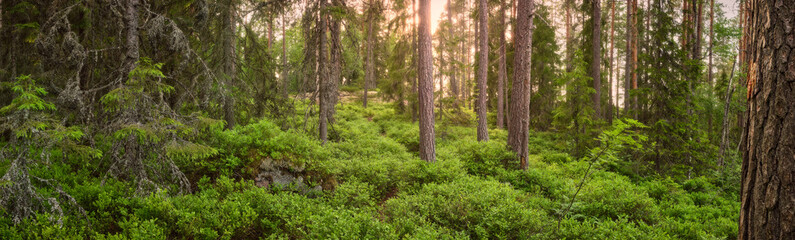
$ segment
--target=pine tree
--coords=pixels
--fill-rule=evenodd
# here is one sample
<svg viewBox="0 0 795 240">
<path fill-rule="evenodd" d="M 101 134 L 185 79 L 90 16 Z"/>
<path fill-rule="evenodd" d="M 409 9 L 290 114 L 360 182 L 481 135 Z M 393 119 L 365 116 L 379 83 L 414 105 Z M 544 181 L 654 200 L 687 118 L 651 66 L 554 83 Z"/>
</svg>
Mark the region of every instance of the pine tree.
<svg viewBox="0 0 795 240">
<path fill-rule="evenodd" d="M 419 117 L 420 137 L 419 141 L 420 149 L 419 155 L 421 159 L 430 162 L 435 162 L 435 143 L 434 124 L 433 101 L 433 81 L 432 77 L 433 71 L 433 64 L 432 49 L 430 26 L 430 0 L 419 0 L 419 7 L 418 50 L 418 77 Z"/>
<path fill-rule="evenodd" d="M 749 47 L 743 62 L 747 65 L 748 107 L 745 134 L 742 143 L 742 179 L 741 204 L 739 224 L 739 239 L 795 239 L 795 188 L 795 166 L 793 158 L 795 152 L 795 119 L 792 115 L 795 110 L 795 78 L 793 74 L 791 59 L 788 65 L 787 60 L 775 56 L 785 56 L 795 45 L 791 40 L 793 35 L 784 33 L 781 29 L 786 28 L 795 17 L 795 12 L 781 6 L 779 2 L 760 0 L 751 0 L 748 5 L 747 32 L 745 46 Z"/>
<path fill-rule="evenodd" d="M 521 168 L 527 170 L 529 164 L 528 159 L 529 155 L 528 142 L 529 132 L 530 78 L 531 50 L 533 34 L 533 15 L 531 14 L 535 7 L 533 0 L 518 0 L 516 27 L 513 34 L 515 43 L 514 64 L 514 70 L 510 103 L 509 119 L 512 119 L 508 128 L 508 147 L 512 150 L 516 152 L 519 159 Z"/>
</svg>

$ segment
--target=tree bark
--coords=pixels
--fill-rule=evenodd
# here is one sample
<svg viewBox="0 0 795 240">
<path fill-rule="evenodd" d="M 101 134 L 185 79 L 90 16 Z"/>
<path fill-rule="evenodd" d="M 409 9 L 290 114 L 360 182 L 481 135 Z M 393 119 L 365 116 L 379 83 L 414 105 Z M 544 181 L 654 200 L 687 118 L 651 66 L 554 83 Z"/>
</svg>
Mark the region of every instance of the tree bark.
<svg viewBox="0 0 795 240">
<path fill-rule="evenodd" d="M 601 119 L 602 115 L 601 110 L 601 0 L 592 0 L 592 49 L 591 76 L 593 80 L 593 87 L 595 91 L 592 96 L 592 100 L 594 105 L 594 119 Z"/>
<path fill-rule="evenodd" d="M 328 111 L 328 106 L 324 98 L 325 92 L 327 91 L 325 82 L 329 80 L 329 72 L 327 58 L 328 54 L 327 45 L 326 47 L 327 38 L 326 34 L 328 17 L 325 14 L 326 0 L 320 0 L 319 22 L 318 26 L 319 30 L 318 56 L 317 59 L 319 75 L 318 81 L 320 98 L 319 96 L 319 125 L 318 129 L 319 133 L 319 137 L 323 145 L 327 142 L 328 136 L 328 121 L 327 117 Z"/>
<path fill-rule="evenodd" d="M 140 0 L 130 0 L 127 2 L 126 11 L 124 17 L 124 21 L 126 26 L 125 33 L 126 41 L 125 45 L 126 51 L 124 57 L 121 77 L 122 81 L 127 78 L 128 74 L 135 68 L 140 57 L 139 53 L 140 49 L 139 44 L 139 31 L 138 33 L 139 24 L 138 20 L 139 16 L 138 10 L 140 5 Z"/>
<path fill-rule="evenodd" d="M 450 85 L 450 89 L 454 98 L 457 99 L 458 95 L 458 85 L 456 77 L 456 67 L 454 63 L 455 59 L 454 55 L 456 48 L 454 44 L 450 42 L 447 43 L 451 45 L 449 49 L 449 59 L 448 63 L 449 65 Z M 452 39 L 454 38 L 454 33 L 453 29 L 454 27 L 452 19 L 453 12 L 452 11 L 452 0 L 448 0 L 447 5 L 447 19 L 451 26 L 448 29 L 449 38 Z"/>
<path fill-rule="evenodd" d="M 613 102 L 613 91 L 614 67 L 615 69 L 614 60 L 614 53 L 615 31 L 615 4 L 616 0 L 611 0 L 611 13 L 610 36 L 610 40 L 609 71 L 608 96 L 607 117 L 606 117 L 608 121 L 611 125 L 614 117 L 614 107 L 618 104 L 614 105 Z"/>
<path fill-rule="evenodd" d="M 745 133 L 742 143 L 743 154 L 741 204 L 739 224 L 739 239 L 795 239 L 795 136 L 795 75 L 795 46 L 791 24 L 795 14 L 791 5 L 782 4 L 784 1 L 752 0 L 748 4 L 747 41 L 747 50 L 744 61 L 748 69 L 748 103 Z"/>
<path fill-rule="evenodd" d="M 418 33 L 419 37 L 418 45 L 419 51 L 418 67 L 419 87 L 419 117 L 420 137 L 419 141 L 420 149 L 419 155 L 421 159 L 430 162 L 435 162 L 435 141 L 433 103 L 433 81 L 432 77 L 433 71 L 433 62 L 431 38 L 430 25 L 430 0 L 419 0 L 419 29 Z"/>
<path fill-rule="evenodd" d="M 368 26 L 366 44 L 366 50 L 365 73 L 365 78 L 363 86 L 363 107 L 367 108 L 368 95 L 368 91 L 369 85 L 373 80 L 375 72 L 374 67 L 374 56 L 373 52 L 374 38 L 373 26 L 374 18 L 372 10 L 374 4 L 372 0 L 369 1 L 368 18 Z"/>
<path fill-rule="evenodd" d="M 226 129 L 233 129 L 236 124 L 236 118 L 234 110 L 235 100 L 232 89 L 237 76 L 236 67 L 236 35 L 235 16 L 236 5 L 234 4 L 234 0 L 230 0 L 227 6 L 227 11 L 224 20 L 224 27 L 223 52 L 224 56 L 223 67 L 223 72 L 226 78 L 224 86 L 223 103 L 224 119 L 227 123 Z"/>
<path fill-rule="evenodd" d="M 709 32 L 710 40 L 708 50 L 708 82 L 712 87 L 713 85 L 713 57 L 714 35 L 714 0 L 710 0 L 710 24 L 709 28 L 710 34 Z"/>
<path fill-rule="evenodd" d="M 724 111 L 722 128 L 722 132 L 721 141 L 719 147 L 719 153 L 718 166 L 723 166 L 725 157 L 725 150 L 727 149 L 728 145 L 729 118 L 729 113 L 731 97 L 733 93 L 734 89 L 733 84 L 733 79 L 735 71 L 735 67 L 737 60 L 735 59 L 731 69 L 731 73 L 729 77 L 729 83 L 727 86 L 727 90 L 725 98 L 724 107 Z"/>
<path fill-rule="evenodd" d="M 506 61 L 506 41 L 505 34 L 507 27 L 505 21 L 505 17 L 506 6 L 505 1 L 501 1 L 501 5 L 499 17 L 500 31 L 500 42 L 498 68 L 498 79 L 497 100 L 498 104 L 497 109 L 496 122 L 497 128 L 503 129 L 504 115 L 504 106 L 505 84 L 507 72 Z"/>
<path fill-rule="evenodd" d="M 530 99 L 529 95 L 530 87 L 531 52 L 533 29 L 533 15 L 531 14 L 534 9 L 534 4 L 533 0 L 518 0 L 516 26 L 513 30 L 514 32 L 515 49 L 514 60 L 514 71 L 511 94 L 509 117 L 511 121 L 508 128 L 508 146 L 511 150 L 516 152 L 520 162 L 520 167 L 526 171 L 528 167 L 528 157 L 529 151 L 528 147 L 529 129 L 529 111 Z"/>
<path fill-rule="evenodd" d="M 285 27 L 286 23 L 286 17 L 285 19 L 286 12 L 282 16 L 282 42 L 283 40 L 282 49 L 282 90 L 282 96 L 285 100 L 289 98 L 288 93 L 289 82 L 288 81 L 288 70 L 287 59 L 288 57 L 286 53 L 286 43 L 287 39 Z"/>
<path fill-rule="evenodd" d="M 412 21 L 413 19 L 412 30 L 413 28 L 412 35 L 413 33 L 412 39 L 413 61 L 412 61 L 414 69 L 418 69 L 418 48 L 417 9 L 415 8 L 416 4 L 416 0 L 412 0 Z M 417 121 L 418 113 L 418 103 L 412 103 L 411 107 L 412 123 Z M 411 88 L 412 94 L 417 94 L 418 73 L 415 73 L 411 81 Z"/>
<path fill-rule="evenodd" d="M 564 4 L 565 12 L 565 27 L 566 33 L 565 37 L 566 47 L 566 72 L 570 72 L 574 69 L 572 64 L 574 55 L 573 36 L 573 26 L 572 10 L 573 0 L 565 0 Z"/>
<path fill-rule="evenodd" d="M 478 93 L 476 110 L 478 119 L 477 136 L 478 141 L 489 141 L 487 119 L 487 88 L 486 83 L 488 63 L 488 11 L 487 0 L 479 0 L 479 14 L 478 14 L 480 26 L 479 27 L 479 55 L 477 83 Z"/>
</svg>

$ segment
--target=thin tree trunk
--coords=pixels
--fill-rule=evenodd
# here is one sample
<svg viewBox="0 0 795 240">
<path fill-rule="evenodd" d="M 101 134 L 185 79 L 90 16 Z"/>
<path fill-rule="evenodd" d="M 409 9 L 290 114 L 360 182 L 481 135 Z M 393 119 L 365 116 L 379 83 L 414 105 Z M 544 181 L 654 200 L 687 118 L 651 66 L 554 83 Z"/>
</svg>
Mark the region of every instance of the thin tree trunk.
<svg viewBox="0 0 795 240">
<path fill-rule="evenodd" d="M 611 0 L 611 15 L 610 34 L 610 38 L 609 73 L 608 94 L 608 98 L 607 121 L 611 124 L 614 117 L 614 113 L 613 111 L 615 106 L 613 103 L 613 90 L 614 68 L 615 68 L 614 61 L 614 53 L 615 31 L 615 4 L 616 0 Z"/>
<path fill-rule="evenodd" d="M 572 64 L 574 55 L 573 38 L 573 23 L 572 12 L 571 14 L 572 8 L 573 0 L 565 0 L 564 4 L 565 12 L 565 26 L 566 34 L 565 38 L 566 44 L 566 72 L 570 72 L 574 69 Z"/>
<path fill-rule="evenodd" d="M 595 91 L 592 96 L 592 100 L 594 105 L 594 119 L 602 119 L 601 106 L 601 0 L 592 0 L 592 52 L 591 75 L 593 82 L 593 87 Z"/>
<path fill-rule="evenodd" d="M 507 27 L 505 21 L 505 17 L 506 6 L 505 1 L 501 1 L 501 5 L 499 17 L 499 22 L 501 29 L 500 36 L 500 40 L 498 68 L 498 79 L 497 100 L 498 104 L 497 109 L 496 122 L 497 128 L 503 129 L 504 115 L 504 107 L 505 85 L 507 68 L 506 65 L 506 41 L 505 34 Z"/>
<path fill-rule="evenodd" d="M 320 96 L 319 99 L 319 137 L 323 145 L 327 142 L 328 136 L 328 116 L 327 103 L 324 99 L 325 92 L 327 91 L 325 82 L 329 80 L 329 72 L 327 59 L 328 53 L 326 44 L 327 40 L 326 32 L 328 19 L 325 13 L 326 3 L 327 0 L 321 0 L 320 5 L 319 22 L 318 26 L 319 30 L 318 56 L 317 58 L 319 74 L 319 80 L 318 84 Z"/>
<path fill-rule="evenodd" d="M 488 11 L 487 0 L 479 0 L 479 13 L 478 15 L 480 24 L 479 29 L 479 48 L 478 77 L 477 82 L 478 94 L 476 111 L 478 118 L 477 137 L 478 141 L 489 141 L 487 119 L 487 88 L 486 83 L 488 63 Z"/>
<path fill-rule="evenodd" d="M 269 17 L 268 30 L 268 48 L 269 50 L 272 49 L 272 45 L 274 37 L 273 28 L 274 19 L 271 17 Z"/>
<path fill-rule="evenodd" d="M 721 140 L 719 148 L 719 155 L 718 166 L 723 166 L 725 157 L 725 151 L 728 146 L 729 119 L 729 114 L 731 97 L 735 88 L 732 86 L 736 63 L 738 61 L 735 59 L 732 66 L 731 73 L 729 77 L 729 83 L 727 86 L 727 90 L 724 105 L 724 111 L 722 129 L 722 133 Z"/>
<path fill-rule="evenodd" d="M 412 17 L 413 21 L 412 28 L 412 55 L 413 53 L 412 63 L 415 70 L 419 69 L 418 68 L 418 44 L 417 17 L 416 0 L 412 0 Z M 411 81 L 411 90 L 413 95 L 417 94 L 418 73 L 415 73 Z M 417 121 L 418 113 L 417 114 L 418 108 L 418 103 L 412 103 L 411 107 L 412 123 Z"/>
<path fill-rule="evenodd" d="M 529 110 L 530 100 L 529 93 L 530 87 L 532 36 L 533 32 L 533 17 L 531 13 L 534 8 L 534 4 L 533 0 L 518 0 L 517 17 L 517 22 L 513 35 L 516 48 L 514 56 L 514 71 L 511 95 L 509 118 L 512 119 L 508 128 L 508 146 L 511 150 L 516 152 L 519 159 L 521 168 L 527 170 L 529 165 L 528 160 L 529 148 L 528 150 L 529 127 Z"/>
<path fill-rule="evenodd" d="M 625 80 L 624 84 L 625 88 L 624 95 L 624 115 L 629 117 L 629 111 L 631 104 L 631 97 L 630 93 L 634 66 L 633 59 L 633 52 L 634 46 L 633 34 L 635 25 L 633 21 L 633 17 L 634 11 L 632 2 L 635 0 L 628 0 L 626 10 L 626 22 L 627 28 L 626 33 L 625 70 Z"/>
<path fill-rule="evenodd" d="M 237 77 L 236 64 L 236 36 L 235 15 L 236 6 L 233 0 L 230 0 L 225 18 L 224 17 L 225 35 L 223 41 L 224 60 L 223 71 L 226 76 L 226 81 L 224 87 L 224 102 L 223 106 L 224 114 L 224 118 L 227 123 L 226 129 L 233 129 L 236 124 L 236 119 L 234 110 L 235 100 L 231 89 L 235 82 Z"/>
<path fill-rule="evenodd" d="M 419 153 L 420 159 L 430 162 L 435 162 L 435 141 L 433 103 L 433 62 L 431 38 L 430 25 L 430 0 L 419 0 L 419 32 L 418 30 L 419 40 L 418 44 L 419 52 L 418 66 L 419 88 L 419 127 L 420 132 Z"/>
<path fill-rule="evenodd" d="M 758 0 L 750 0 L 748 7 L 747 37 L 747 50 L 744 61 L 747 68 L 748 103 L 745 133 L 742 143 L 743 149 L 741 204 L 739 224 L 739 239 L 795 239 L 795 136 L 795 90 L 795 74 L 793 64 L 795 44 L 792 40 L 791 25 L 795 15 L 791 5 L 782 5 L 782 1 Z"/>
<path fill-rule="evenodd" d="M 139 24 L 138 20 L 139 16 L 138 10 L 140 5 L 140 0 L 129 0 L 127 3 L 126 12 L 124 16 L 124 19 L 126 27 L 125 31 L 126 37 L 126 41 L 125 45 L 126 49 L 125 57 L 123 61 L 123 68 L 121 76 L 122 80 L 127 78 L 128 74 L 135 68 L 140 57 L 139 53 L 140 49 L 139 44 L 139 31 L 138 33 Z"/>
<path fill-rule="evenodd" d="M 458 85 L 456 77 L 456 67 L 454 63 L 455 59 L 454 54 L 456 48 L 454 44 L 450 48 L 450 54 L 449 56 L 450 60 L 448 61 L 449 67 L 448 71 L 450 76 L 450 89 L 452 94 L 454 98 L 458 98 Z M 452 34 L 454 33 L 453 29 L 454 27 L 452 19 L 453 12 L 452 11 L 452 0 L 448 0 L 447 5 L 447 19 L 451 26 L 448 29 L 449 39 L 453 39 L 454 35 Z M 450 42 L 447 43 L 450 44 Z"/>
<path fill-rule="evenodd" d="M 368 90 L 369 86 L 373 80 L 375 72 L 374 67 L 374 55 L 373 50 L 374 46 L 374 39 L 373 24 L 374 20 L 373 17 L 372 9 L 368 9 L 368 26 L 366 44 L 366 51 L 365 72 L 365 78 L 363 86 L 363 107 L 367 109 L 368 94 Z M 371 0 L 369 2 L 369 7 L 372 8 L 373 1 Z"/>
<path fill-rule="evenodd" d="M 287 39 L 285 27 L 286 23 L 285 12 L 282 16 L 282 42 L 283 40 L 282 49 L 282 96 L 285 100 L 289 98 L 288 93 L 289 82 L 288 81 L 288 70 L 287 59 L 288 57 L 286 53 L 286 45 Z"/>
</svg>

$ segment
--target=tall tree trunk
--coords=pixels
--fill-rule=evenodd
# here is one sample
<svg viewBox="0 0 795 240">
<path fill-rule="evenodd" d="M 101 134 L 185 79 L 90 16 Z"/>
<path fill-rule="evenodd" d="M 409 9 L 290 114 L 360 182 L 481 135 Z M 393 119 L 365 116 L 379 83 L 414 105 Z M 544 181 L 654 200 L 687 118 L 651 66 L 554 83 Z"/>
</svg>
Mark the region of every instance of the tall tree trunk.
<svg viewBox="0 0 795 240">
<path fill-rule="evenodd" d="M 327 16 L 330 23 L 330 27 L 329 29 L 331 38 L 329 43 L 330 61 L 329 68 L 327 73 L 330 75 L 324 83 L 324 91 L 321 91 L 321 98 L 324 98 L 321 102 L 325 104 L 326 114 L 326 122 L 330 125 L 335 123 L 335 119 L 334 117 L 336 112 L 335 108 L 338 98 L 338 86 L 342 78 L 341 70 L 342 66 L 342 46 L 340 38 L 341 32 L 341 19 L 338 17 Z M 331 0 L 334 7 L 340 8 L 344 6 L 343 0 Z"/>
<path fill-rule="evenodd" d="M 479 49 L 478 76 L 477 82 L 478 94 L 476 111 L 478 119 L 477 136 L 478 141 L 489 141 L 487 119 L 487 88 L 486 83 L 488 63 L 488 9 L 487 0 L 479 0 L 479 13 L 478 15 L 480 24 L 479 29 Z"/>
<path fill-rule="evenodd" d="M 638 89 L 638 50 L 640 38 L 638 32 L 639 32 L 638 21 L 638 0 L 632 0 L 632 8 L 634 13 L 632 15 L 632 39 L 635 43 L 632 43 L 632 89 L 634 90 Z M 638 114 L 640 111 L 640 106 L 638 102 L 638 95 L 636 94 L 632 96 L 632 101 L 633 109 L 635 112 L 633 115 L 635 119 L 638 119 Z"/>
<path fill-rule="evenodd" d="M 320 0 L 319 22 L 318 26 L 319 30 L 318 54 L 317 58 L 317 62 L 319 74 L 318 73 L 319 101 L 319 137 L 323 145 L 327 142 L 328 136 L 328 105 L 326 101 L 324 101 L 324 95 L 326 95 L 326 82 L 329 81 L 329 64 L 327 60 L 328 52 L 326 44 L 327 44 L 327 38 L 326 34 L 328 17 L 325 13 L 326 9 L 327 0 Z"/>
<path fill-rule="evenodd" d="M 733 81 L 737 59 L 735 59 L 732 66 L 731 71 L 729 78 L 729 83 L 727 86 L 727 90 L 725 98 L 724 106 L 724 110 L 721 141 L 719 147 L 719 153 L 718 166 L 724 166 L 725 152 L 728 146 L 729 119 L 729 114 L 731 99 L 734 90 Z"/>
<path fill-rule="evenodd" d="M 614 113 L 613 111 L 615 106 L 613 103 L 613 82 L 615 70 L 614 60 L 614 53 L 615 31 L 615 4 L 616 0 L 611 0 L 611 13 L 610 36 L 610 40 L 609 71 L 608 96 L 607 121 L 611 124 L 614 117 Z"/>
<path fill-rule="evenodd" d="M 374 33 L 373 29 L 374 15 L 372 11 L 373 5 L 373 0 L 369 0 L 368 18 L 368 26 L 366 44 L 366 51 L 365 72 L 365 78 L 363 86 L 363 107 L 367 109 L 368 94 L 368 90 L 369 86 L 374 79 L 375 70 L 374 69 L 374 55 L 373 51 L 374 45 Z"/>
<path fill-rule="evenodd" d="M 232 87 L 236 81 L 237 74 L 236 65 L 236 27 L 235 22 L 236 6 L 234 0 L 230 0 L 227 6 L 227 11 L 224 20 L 224 27 L 223 52 L 224 56 L 223 67 L 223 72 L 226 78 L 224 86 L 223 103 L 224 118 L 227 123 L 226 129 L 231 129 L 235 127 L 236 123 L 236 118 L 234 109 L 235 101 L 232 90 Z"/>
<path fill-rule="evenodd" d="M 574 55 L 573 28 L 573 20 L 572 16 L 573 0 L 565 0 L 564 4 L 565 12 L 565 27 L 566 33 L 565 37 L 566 49 L 566 72 L 570 72 L 574 69 L 572 64 Z"/>
<path fill-rule="evenodd" d="M 506 63 L 506 40 L 505 35 L 507 27 L 505 20 L 506 14 L 505 16 L 506 7 L 505 0 L 501 1 L 501 5 L 499 17 L 500 31 L 500 42 L 498 68 L 498 78 L 497 101 L 498 106 L 497 107 L 496 124 L 498 128 L 502 129 L 504 120 L 504 103 L 506 74 L 507 70 Z"/>
<path fill-rule="evenodd" d="M 631 104 L 631 95 L 630 93 L 632 80 L 632 75 L 634 74 L 633 49 L 634 49 L 633 44 L 634 46 L 633 34 L 635 25 L 633 20 L 635 11 L 634 11 L 632 2 L 636 0 L 628 0 L 626 8 L 626 22 L 627 28 L 626 33 L 625 70 L 625 80 L 624 84 L 625 88 L 624 95 L 624 115 L 629 117 L 629 112 Z"/>
<path fill-rule="evenodd" d="M 592 100 L 594 105 L 594 114 L 595 119 L 599 119 L 602 117 L 601 108 L 601 29 L 601 0 L 592 0 L 592 49 L 591 76 L 593 80 L 593 87 L 595 91 L 592 96 Z"/>
<path fill-rule="evenodd" d="M 268 22 L 269 20 L 268 27 L 268 48 L 269 50 L 272 49 L 272 45 L 274 37 L 273 28 L 274 23 L 274 19 L 272 17 L 268 17 Z"/>
<path fill-rule="evenodd" d="M 121 76 L 122 80 L 126 79 L 129 73 L 135 68 L 140 56 L 139 53 L 140 49 L 139 44 L 139 31 L 138 33 L 139 24 L 138 20 L 139 16 L 138 10 L 140 5 L 140 0 L 129 0 L 127 3 L 124 19 L 126 27 L 125 32 L 126 41 L 125 45 L 126 49 L 125 57 L 123 61 L 123 68 Z"/>
<path fill-rule="evenodd" d="M 442 56 L 439 57 L 441 64 L 440 69 L 436 70 L 438 71 L 439 87 L 439 93 L 440 93 L 438 98 L 439 114 L 439 120 L 441 121 L 443 117 L 443 108 L 444 86 L 444 79 L 443 75 L 441 71 L 446 68 L 447 63 L 445 62 L 445 58 Z M 441 43 L 440 46 L 441 48 Z"/>
<path fill-rule="evenodd" d="M 435 162 L 435 141 L 433 103 L 433 62 L 431 38 L 430 25 L 430 0 L 419 0 L 419 29 L 418 33 L 419 37 L 418 45 L 419 51 L 418 66 L 419 88 L 419 128 L 420 126 L 419 153 L 420 159 L 430 162 Z"/>
<path fill-rule="evenodd" d="M 748 6 L 747 39 L 747 51 L 744 61 L 748 69 L 748 103 L 745 133 L 742 146 L 743 151 L 741 204 L 739 224 L 739 239 L 795 239 L 795 136 L 795 71 L 795 57 L 792 24 L 795 14 L 791 5 L 782 4 L 783 1 L 751 0 Z"/>
<path fill-rule="evenodd" d="M 282 16 L 282 42 L 283 40 L 282 49 L 282 90 L 282 96 L 285 100 L 289 98 L 288 93 L 289 82 L 288 81 L 288 70 L 287 59 L 288 57 L 286 53 L 286 43 L 287 39 L 285 27 L 286 23 L 286 17 L 285 19 L 286 12 Z"/>
<path fill-rule="evenodd" d="M 714 0 L 710 0 L 710 30 L 709 28 L 710 34 L 709 32 L 710 39 L 708 51 L 708 82 L 712 87 L 713 83 L 713 56 L 714 34 Z"/>
<path fill-rule="evenodd" d="M 530 84 L 531 56 L 533 28 L 533 16 L 531 13 L 534 8 L 534 4 L 533 0 L 518 0 L 517 17 L 517 22 L 513 35 L 515 43 L 514 66 L 514 70 L 511 94 L 509 118 L 512 119 L 508 127 L 508 147 L 515 152 L 520 160 L 520 167 L 526 171 L 529 165 L 528 161 L 529 115 L 530 95 L 529 97 Z"/>
<path fill-rule="evenodd" d="M 449 49 L 450 50 L 449 54 L 449 62 L 448 60 L 449 67 L 448 71 L 450 76 L 450 89 L 454 99 L 457 99 L 458 95 L 458 85 L 456 77 L 456 67 L 454 63 L 455 59 L 454 55 L 456 48 L 454 44 L 452 44 Z M 447 5 L 447 19 L 451 26 L 448 29 L 449 38 L 453 39 L 454 35 L 452 34 L 454 33 L 453 29 L 454 27 L 452 19 L 453 12 L 452 11 L 452 0 L 448 0 Z"/>
<path fill-rule="evenodd" d="M 418 40 L 417 17 L 416 0 L 412 0 L 412 18 L 413 22 L 412 27 L 412 51 L 413 55 L 412 62 L 414 69 L 418 70 Z M 416 72 L 411 81 L 411 90 L 413 95 L 417 95 L 418 72 Z M 418 115 L 417 110 L 418 112 L 418 103 L 412 103 L 411 108 L 412 122 L 416 122 Z"/>
</svg>

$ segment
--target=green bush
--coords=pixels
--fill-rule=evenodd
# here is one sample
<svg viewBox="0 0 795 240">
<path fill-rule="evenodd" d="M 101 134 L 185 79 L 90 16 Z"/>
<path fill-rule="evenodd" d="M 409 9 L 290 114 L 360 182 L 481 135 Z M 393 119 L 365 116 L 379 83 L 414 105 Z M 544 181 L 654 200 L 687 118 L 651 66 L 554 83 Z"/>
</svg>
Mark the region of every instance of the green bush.
<svg viewBox="0 0 795 240">
<path fill-rule="evenodd" d="M 546 218 L 544 211 L 534 207 L 544 199 L 536 198 L 515 190 L 504 184 L 489 180 L 483 180 L 473 177 L 468 177 L 442 184 L 428 183 L 419 191 L 388 200 L 385 204 L 384 210 L 389 222 L 395 224 L 401 236 L 405 236 L 413 232 L 417 227 L 417 223 L 429 224 L 443 227 L 456 232 L 462 232 L 472 238 L 481 239 L 489 238 L 504 239 L 528 239 L 539 233 Z"/>
</svg>

